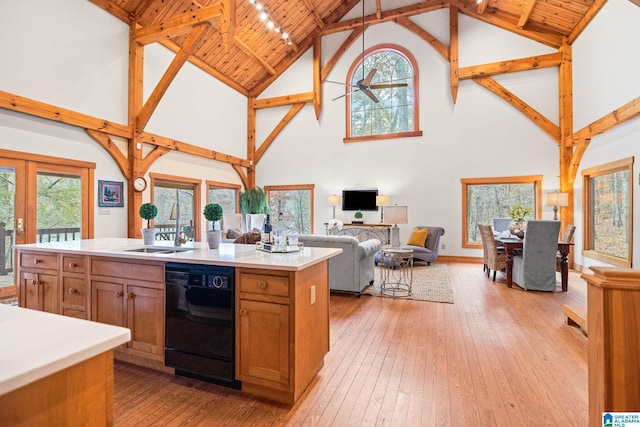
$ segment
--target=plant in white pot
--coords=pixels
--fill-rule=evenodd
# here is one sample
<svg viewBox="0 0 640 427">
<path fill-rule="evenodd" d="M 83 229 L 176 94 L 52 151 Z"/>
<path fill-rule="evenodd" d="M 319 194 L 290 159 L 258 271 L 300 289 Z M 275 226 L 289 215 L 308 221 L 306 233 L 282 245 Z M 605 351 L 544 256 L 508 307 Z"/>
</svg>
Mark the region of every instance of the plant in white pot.
<svg viewBox="0 0 640 427">
<path fill-rule="evenodd" d="M 155 218 L 158 213 L 157 207 L 151 203 L 145 203 L 140 206 L 139 213 L 140 217 L 147 220 L 147 228 L 142 228 L 143 244 L 146 245 L 153 245 L 155 240 L 156 229 L 150 227 L 150 220 Z"/>
<path fill-rule="evenodd" d="M 212 223 L 212 229 L 206 232 L 207 237 L 207 241 L 210 249 L 216 249 L 219 247 L 221 240 L 221 233 L 219 221 L 222 219 L 223 213 L 223 209 L 220 204 L 214 203 L 210 203 L 205 205 L 203 213 L 206 219 Z"/>
</svg>

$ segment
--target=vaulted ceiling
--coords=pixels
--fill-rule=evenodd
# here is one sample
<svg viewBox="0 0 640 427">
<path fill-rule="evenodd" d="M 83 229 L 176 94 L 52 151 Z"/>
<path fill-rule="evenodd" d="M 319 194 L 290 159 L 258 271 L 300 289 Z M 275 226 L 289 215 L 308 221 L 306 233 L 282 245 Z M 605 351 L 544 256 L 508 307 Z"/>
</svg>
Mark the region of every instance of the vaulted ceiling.
<svg viewBox="0 0 640 427">
<path fill-rule="evenodd" d="M 192 63 L 247 96 L 257 96 L 305 52 L 311 47 L 318 36 L 343 31 L 354 31 L 354 40 L 362 27 L 361 4 L 359 0 L 90 0 L 135 29 L 135 39 L 141 44 L 159 42 L 175 52 L 187 55 Z M 384 22 L 401 20 L 407 26 L 407 17 L 446 8 L 497 26 L 550 46 L 559 48 L 564 42 L 571 44 L 607 0 L 429 0 L 418 2 L 414 0 L 364 0 L 368 11 L 363 19 L 366 26 Z M 278 32 L 268 29 L 255 6 L 256 2 L 261 4 L 276 25 L 289 34 L 291 43 L 284 40 Z"/>
</svg>

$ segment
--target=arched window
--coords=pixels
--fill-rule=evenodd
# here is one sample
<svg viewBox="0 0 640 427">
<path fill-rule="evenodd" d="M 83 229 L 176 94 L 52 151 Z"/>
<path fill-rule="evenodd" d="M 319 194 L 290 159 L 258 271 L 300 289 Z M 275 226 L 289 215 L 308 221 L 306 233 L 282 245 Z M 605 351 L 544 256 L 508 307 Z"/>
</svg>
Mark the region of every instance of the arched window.
<svg viewBox="0 0 640 427">
<path fill-rule="evenodd" d="M 352 65 L 348 75 L 348 81 L 354 86 L 373 69 L 377 70 L 370 85 L 392 83 L 407 83 L 406 87 L 371 89 L 371 91 L 380 102 L 376 103 L 361 91 L 355 91 L 346 97 L 347 113 L 347 135 L 344 142 L 416 136 L 422 136 L 419 126 L 418 101 L 416 96 L 418 92 L 418 72 L 415 60 L 409 52 L 400 46 L 384 44 L 369 48 L 364 54 L 364 70 L 362 57 L 358 58 Z"/>
</svg>

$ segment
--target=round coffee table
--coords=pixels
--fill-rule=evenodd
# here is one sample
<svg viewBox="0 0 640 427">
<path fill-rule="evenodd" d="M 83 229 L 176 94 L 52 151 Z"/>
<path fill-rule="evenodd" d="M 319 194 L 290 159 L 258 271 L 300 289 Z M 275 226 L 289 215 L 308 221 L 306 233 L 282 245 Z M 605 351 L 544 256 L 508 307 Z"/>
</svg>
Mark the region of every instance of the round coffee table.
<svg viewBox="0 0 640 427">
<path fill-rule="evenodd" d="M 381 257 L 379 265 L 381 266 L 380 272 L 381 292 L 386 295 L 402 297 L 409 297 L 412 293 L 413 263 L 413 250 L 389 247 L 381 249 L 380 255 Z"/>
</svg>

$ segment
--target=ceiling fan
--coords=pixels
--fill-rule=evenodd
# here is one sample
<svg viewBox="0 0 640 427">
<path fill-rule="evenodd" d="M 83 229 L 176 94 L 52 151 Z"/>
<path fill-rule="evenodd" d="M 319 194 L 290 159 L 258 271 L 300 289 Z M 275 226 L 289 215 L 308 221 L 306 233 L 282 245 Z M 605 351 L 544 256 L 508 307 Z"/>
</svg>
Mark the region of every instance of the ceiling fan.
<svg viewBox="0 0 640 427">
<path fill-rule="evenodd" d="M 364 0 L 362 0 L 362 67 L 363 77 L 354 84 L 327 80 L 325 82 L 343 85 L 353 88 L 351 91 L 332 99 L 333 101 L 359 91 L 363 93 L 371 99 L 374 103 L 378 103 L 380 101 L 371 90 L 389 88 L 402 87 L 406 87 L 408 83 L 388 83 L 370 84 L 377 71 L 375 68 L 371 69 L 365 77 L 365 71 L 364 67 L 365 63 L 365 41 L 364 37 L 365 27 L 365 17 Z"/>
</svg>

